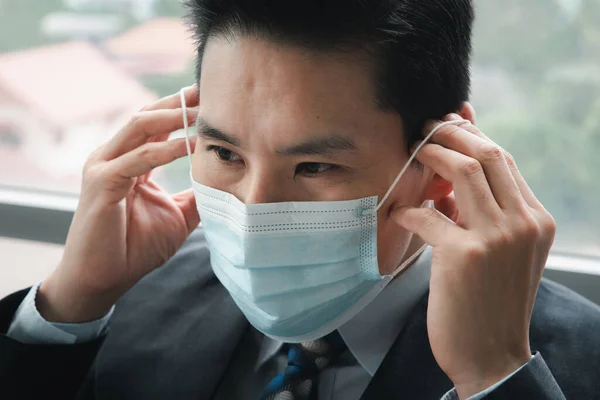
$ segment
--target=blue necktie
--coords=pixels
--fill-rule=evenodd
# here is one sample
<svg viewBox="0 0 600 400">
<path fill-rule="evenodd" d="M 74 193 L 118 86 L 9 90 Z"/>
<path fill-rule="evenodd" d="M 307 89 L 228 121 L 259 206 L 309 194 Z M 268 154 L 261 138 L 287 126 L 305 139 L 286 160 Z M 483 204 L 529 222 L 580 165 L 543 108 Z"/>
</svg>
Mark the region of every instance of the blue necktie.
<svg viewBox="0 0 600 400">
<path fill-rule="evenodd" d="M 288 364 L 285 371 L 276 376 L 259 396 L 259 400 L 310 400 L 316 398 L 316 380 L 321 370 L 322 370 L 335 361 L 344 350 L 346 346 L 338 332 L 335 331 L 325 337 L 314 341 L 289 345 L 288 356 Z"/>
</svg>

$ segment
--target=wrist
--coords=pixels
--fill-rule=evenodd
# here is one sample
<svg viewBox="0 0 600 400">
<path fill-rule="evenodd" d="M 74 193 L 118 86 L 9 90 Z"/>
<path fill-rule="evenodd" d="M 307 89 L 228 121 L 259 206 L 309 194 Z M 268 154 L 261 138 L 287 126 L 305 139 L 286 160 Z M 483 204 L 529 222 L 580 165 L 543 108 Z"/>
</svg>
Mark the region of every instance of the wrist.
<svg viewBox="0 0 600 400">
<path fill-rule="evenodd" d="M 48 322 L 61 323 L 83 323 L 93 321 L 104 317 L 110 310 L 120 296 L 109 291 L 98 293 L 91 293 L 79 287 L 75 284 L 69 284 L 53 275 L 50 275 L 40 286 L 36 298 L 36 307 L 41 316 Z"/>
<path fill-rule="evenodd" d="M 494 361 L 490 360 L 484 364 L 477 367 L 471 372 L 462 374 L 460 379 L 452 380 L 455 386 L 459 399 L 467 399 L 489 388 L 505 379 L 527 363 L 531 358 L 531 353 L 528 351 L 520 356 L 512 357 L 504 357 L 499 361 Z"/>
</svg>

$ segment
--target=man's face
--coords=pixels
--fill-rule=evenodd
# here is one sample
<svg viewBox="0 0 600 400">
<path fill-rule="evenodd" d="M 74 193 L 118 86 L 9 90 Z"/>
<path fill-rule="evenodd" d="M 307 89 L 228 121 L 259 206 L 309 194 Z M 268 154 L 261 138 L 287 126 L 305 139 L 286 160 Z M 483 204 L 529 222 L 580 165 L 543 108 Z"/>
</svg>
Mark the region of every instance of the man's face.
<svg viewBox="0 0 600 400">
<path fill-rule="evenodd" d="M 364 64 L 355 59 L 315 53 L 249 38 L 230 40 L 211 38 L 207 44 L 203 61 L 200 91 L 199 136 L 193 160 L 193 177 L 198 182 L 232 194 L 246 204 L 298 201 L 326 201 L 347 200 L 376 195 L 381 199 L 408 159 L 403 138 L 401 119 L 396 113 L 379 111 L 376 107 L 371 75 Z M 404 204 L 419 206 L 427 199 L 427 187 L 433 175 L 410 168 L 403 177 L 390 198 L 378 213 L 378 255 L 381 274 L 391 272 L 404 257 L 412 235 L 399 227 L 388 217 L 392 205 Z"/>
</svg>

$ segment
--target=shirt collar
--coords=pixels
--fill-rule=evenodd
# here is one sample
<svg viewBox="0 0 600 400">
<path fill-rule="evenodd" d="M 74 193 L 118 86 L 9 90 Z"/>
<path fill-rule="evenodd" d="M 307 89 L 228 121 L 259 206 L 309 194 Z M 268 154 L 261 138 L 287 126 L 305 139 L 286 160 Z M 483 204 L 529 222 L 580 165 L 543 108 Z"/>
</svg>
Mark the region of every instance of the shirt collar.
<svg viewBox="0 0 600 400">
<path fill-rule="evenodd" d="M 369 374 L 373 376 L 403 328 L 410 313 L 422 297 L 426 293 L 429 283 L 431 268 L 432 247 L 428 246 L 411 267 L 394 280 L 370 303 L 353 318 L 338 329 L 348 348 L 358 362 Z M 267 361 L 278 353 L 283 344 L 264 335 L 256 366 L 257 370 Z"/>
<path fill-rule="evenodd" d="M 428 246 L 411 267 L 394 280 L 368 305 L 357 315 L 339 328 L 339 332 L 350 350 L 359 363 L 369 374 L 373 376 L 405 325 L 408 316 L 426 292 L 428 287 L 431 269 L 431 252 L 432 248 Z"/>
</svg>

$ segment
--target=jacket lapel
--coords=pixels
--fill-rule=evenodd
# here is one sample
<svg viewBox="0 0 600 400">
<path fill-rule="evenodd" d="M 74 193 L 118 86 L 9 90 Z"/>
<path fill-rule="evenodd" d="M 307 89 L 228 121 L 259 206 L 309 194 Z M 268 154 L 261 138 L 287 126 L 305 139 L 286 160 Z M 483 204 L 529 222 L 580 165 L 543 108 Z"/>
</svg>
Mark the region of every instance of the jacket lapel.
<svg viewBox="0 0 600 400">
<path fill-rule="evenodd" d="M 405 327 L 398 337 L 371 381 L 360 400 L 397 400 L 401 399 L 438 400 L 449 390 L 454 386 L 435 361 L 429 342 L 427 330 L 427 314 L 428 292 L 412 313 Z"/>
<path fill-rule="evenodd" d="M 207 400 L 212 398 L 241 339 L 249 324 L 224 288 L 213 274 L 208 258 L 208 252 L 199 244 L 182 249 L 173 264 L 168 264 L 143 279 L 117 304 L 106 340 L 96 359 L 95 388 L 97 400 L 144 399 L 190 399 Z"/>
</svg>

